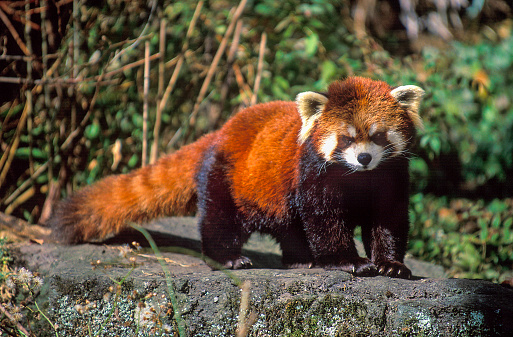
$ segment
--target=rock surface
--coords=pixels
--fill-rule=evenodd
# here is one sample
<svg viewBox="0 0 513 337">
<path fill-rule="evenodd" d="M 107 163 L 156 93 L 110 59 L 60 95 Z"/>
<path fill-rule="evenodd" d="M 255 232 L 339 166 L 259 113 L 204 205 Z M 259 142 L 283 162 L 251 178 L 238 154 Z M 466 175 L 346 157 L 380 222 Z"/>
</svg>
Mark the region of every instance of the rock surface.
<svg viewBox="0 0 513 337">
<path fill-rule="evenodd" d="M 474 280 L 445 279 L 442 268 L 410 259 L 405 262 L 416 276 L 414 280 L 391 279 L 386 277 L 359 278 L 340 271 L 327 271 L 320 269 L 281 270 L 279 247 L 269 237 L 254 236 L 245 247 L 245 255 L 251 258 L 256 268 L 229 272 L 213 271 L 198 257 L 200 243 L 194 218 L 168 218 L 146 226 L 159 247 L 165 260 L 164 270 L 140 233 L 128 232 L 101 243 L 72 246 L 27 244 L 17 246 L 17 262 L 45 278 L 44 294 L 48 296 L 48 313 L 60 336 L 81 336 L 90 335 L 109 336 L 172 336 L 180 329 L 188 336 L 235 336 L 237 327 L 242 335 L 259 336 L 513 336 L 513 291 L 489 282 Z M 130 252 L 122 243 L 136 240 L 144 248 Z M 174 319 L 173 301 L 180 311 L 179 320 Z"/>
</svg>

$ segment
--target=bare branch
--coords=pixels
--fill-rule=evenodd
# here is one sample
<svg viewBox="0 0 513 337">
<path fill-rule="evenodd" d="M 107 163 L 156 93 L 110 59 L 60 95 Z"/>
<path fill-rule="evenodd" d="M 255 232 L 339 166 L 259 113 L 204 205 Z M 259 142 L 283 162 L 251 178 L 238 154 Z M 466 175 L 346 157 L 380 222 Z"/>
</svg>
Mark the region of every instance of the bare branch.
<svg viewBox="0 0 513 337">
<path fill-rule="evenodd" d="M 265 52 L 265 49 L 267 37 L 265 31 L 262 35 L 262 37 L 259 50 L 259 55 L 258 64 L 257 75 L 255 81 L 252 98 L 251 99 L 251 105 L 252 105 L 256 104 L 257 100 L 257 95 L 259 90 L 261 79 L 263 68 L 263 60 Z"/>
<path fill-rule="evenodd" d="M 144 68 L 143 99 L 143 119 L 142 152 L 142 167 L 145 167 L 147 165 L 148 155 L 147 156 L 148 148 L 148 103 L 150 76 L 150 63 L 149 59 L 150 51 L 150 45 L 149 41 L 145 41 L 145 59 Z"/>
<path fill-rule="evenodd" d="M 200 105 L 204 98 L 208 89 L 208 87 L 214 74 L 218 64 L 223 54 L 227 44 L 229 37 L 231 36 L 237 22 L 242 13 L 247 2 L 247 0 L 241 0 L 236 10 L 228 27 L 217 51 L 215 55 L 206 77 L 201 88 L 192 112 L 190 118 L 190 125 L 192 126 L 195 124 L 196 116 L 199 110 Z"/>
<path fill-rule="evenodd" d="M 203 5 L 203 1 L 199 1 L 197 5 L 189 26 L 184 44 L 182 47 L 181 55 L 179 57 L 173 73 L 171 78 L 160 103 L 160 109 L 163 110 L 171 93 L 173 90 L 178 78 L 183 62 L 185 53 L 188 48 L 188 42 L 191 35 L 195 26 L 200 13 L 201 9 Z"/>
</svg>

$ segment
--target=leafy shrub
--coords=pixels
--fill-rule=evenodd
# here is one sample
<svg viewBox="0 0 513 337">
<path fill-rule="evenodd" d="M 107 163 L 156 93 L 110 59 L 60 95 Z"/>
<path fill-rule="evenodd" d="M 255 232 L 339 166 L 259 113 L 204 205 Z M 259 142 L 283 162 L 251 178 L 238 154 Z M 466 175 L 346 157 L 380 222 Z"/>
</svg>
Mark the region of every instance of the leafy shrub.
<svg viewBox="0 0 513 337">
<path fill-rule="evenodd" d="M 411 198 L 410 217 L 412 225 L 411 238 L 409 245 L 409 252 L 418 257 L 444 266 L 450 277 L 465 278 L 479 278 L 494 281 L 502 281 L 506 278 L 511 276 L 511 267 L 513 263 L 513 199 L 500 200 L 496 199 L 487 203 L 483 201 L 474 202 L 467 199 L 449 199 L 445 197 L 440 198 L 421 194 L 416 194 Z"/>
<path fill-rule="evenodd" d="M 476 45 L 468 45 L 455 41 L 449 50 L 443 51 L 431 48 L 425 48 L 422 54 L 424 67 L 419 77 L 425 77 L 422 84 L 427 90 L 423 113 L 427 129 L 421 134 L 419 144 L 419 154 L 431 171 L 431 184 L 445 184 L 466 191 L 473 191 L 488 184 L 493 187 L 492 195 L 499 196 L 510 193 L 512 189 L 513 165 L 513 103 L 511 99 L 511 93 L 513 89 L 513 36 L 509 35 L 499 42 L 484 41 Z M 450 182 L 451 169 L 455 174 Z M 450 188 L 442 191 L 450 194 Z"/>
</svg>

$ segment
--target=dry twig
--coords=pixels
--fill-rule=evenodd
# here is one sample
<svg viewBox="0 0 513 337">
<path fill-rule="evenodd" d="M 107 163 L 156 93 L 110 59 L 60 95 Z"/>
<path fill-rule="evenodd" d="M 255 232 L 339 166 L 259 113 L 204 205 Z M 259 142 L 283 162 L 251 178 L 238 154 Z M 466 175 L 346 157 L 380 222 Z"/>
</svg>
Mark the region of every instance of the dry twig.
<svg viewBox="0 0 513 337">
<path fill-rule="evenodd" d="M 173 90 L 178 78 L 179 73 L 181 69 L 184 59 L 184 55 L 188 48 L 188 44 L 190 36 L 191 36 L 202 7 L 203 5 L 203 1 L 199 1 L 196 8 L 190 23 L 186 36 L 184 44 L 182 48 L 181 54 L 179 57 L 173 73 L 160 103 L 160 109 L 163 110 L 171 93 Z"/>
<path fill-rule="evenodd" d="M 208 89 L 208 87 L 214 74 L 221 57 L 224 53 L 229 37 L 231 36 L 237 22 L 242 13 L 247 2 L 247 0 L 241 0 L 236 10 L 228 27 L 217 51 L 212 62 L 202 86 L 198 95 L 197 99 L 190 117 L 190 121 L 189 122 L 191 126 L 195 125 L 196 116 L 199 110 L 200 105 L 204 98 Z"/>
<path fill-rule="evenodd" d="M 251 99 L 251 105 L 252 105 L 256 104 L 257 100 L 257 95 L 259 90 L 261 79 L 263 68 L 263 60 L 265 52 L 265 49 L 267 37 L 265 31 L 262 35 L 259 51 L 259 57 L 258 62 L 257 75 L 255 81 L 253 92 L 253 95 Z"/>
<path fill-rule="evenodd" d="M 234 71 L 232 66 L 234 62 L 237 50 L 239 45 L 240 37 L 242 30 L 242 20 L 239 19 L 237 23 L 232 43 L 229 50 L 227 64 L 228 62 L 228 72 L 226 76 L 225 80 L 221 89 L 221 95 L 220 102 L 221 112 L 223 110 L 225 103 L 233 77 L 233 73 Z"/>
<path fill-rule="evenodd" d="M 15 28 L 13 26 L 9 19 L 2 9 L 0 9 L 0 18 L 4 23 L 22 51 L 26 56 L 30 57 L 32 56 L 24 42 L 21 39 Z"/>
<path fill-rule="evenodd" d="M 0 173 L 0 187 L 2 186 L 9 170 L 20 141 L 21 133 L 25 126 L 27 118 L 30 114 L 32 108 L 32 104 L 31 100 L 33 95 L 29 95 L 23 111 L 17 126 L 13 142 L 11 144 L 9 150 L 5 151 L 0 160 L 0 167 L 2 170 Z"/>
<path fill-rule="evenodd" d="M 184 55 L 188 48 L 189 39 L 193 31 L 200 13 L 201 9 L 203 5 L 203 1 L 199 1 L 197 5 L 189 26 L 186 36 L 185 41 L 182 47 L 181 53 L 178 58 L 176 65 L 170 80 L 167 86 L 161 101 L 160 102 L 160 109 L 162 112 L 167 102 L 169 97 L 178 79 L 179 74 L 184 61 Z M 180 137 L 182 128 L 179 128 L 168 144 L 168 147 L 176 141 Z"/>
<path fill-rule="evenodd" d="M 153 139 L 153 145 L 151 150 L 150 159 L 150 165 L 156 162 L 158 154 L 158 146 L 160 135 L 159 136 L 162 116 L 162 112 L 161 103 L 163 97 L 164 85 L 164 81 L 165 65 L 164 61 L 165 49 L 166 25 L 166 21 L 163 19 L 161 19 L 160 26 L 159 53 L 161 56 L 159 59 L 159 73 L 157 98 L 156 116 L 154 128 Z"/>
<path fill-rule="evenodd" d="M 252 97 L 252 93 L 251 89 L 247 83 L 245 83 L 243 74 L 238 64 L 234 63 L 232 67 L 234 71 L 235 76 L 237 83 L 239 87 L 239 91 L 243 101 L 246 106 L 250 105 L 250 98 Z"/>
<path fill-rule="evenodd" d="M 148 140 L 148 103 L 150 75 L 150 63 L 149 59 L 150 53 L 150 46 L 149 41 L 145 41 L 145 46 L 144 80 L 143 89 L 143 119 L 142 152 L 142 167 L 145 167 L 147 164 L 148 154 L 147 156 Z"/>
</svg>

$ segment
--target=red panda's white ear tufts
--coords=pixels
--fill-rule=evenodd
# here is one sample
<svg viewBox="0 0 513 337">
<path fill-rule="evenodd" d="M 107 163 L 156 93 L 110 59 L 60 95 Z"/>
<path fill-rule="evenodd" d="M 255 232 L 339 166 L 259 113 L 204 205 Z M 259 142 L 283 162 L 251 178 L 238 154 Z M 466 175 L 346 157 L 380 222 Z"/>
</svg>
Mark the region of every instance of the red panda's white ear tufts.
<svg viewBox="0 0 513 337">
<path fill-rule="evenodd" d="M 404 107 L 406 107 L 407 111 L 415 126 L 419 128 L 423 128 L 423 124 L 420 116 L 418 112 L 421 100 L 425 92 L 422 88 L 414 85 L 405 85 L 394 89 L 389 93 Z"/>
<path fill-rule="evenodd" d="M 304 92 L 296 95 L 296 102 L 297 108 L 301 118 L 302 124 L 298 140 L 301 145 L 304 141 L 308 138 L 315 121 L 319 116 L 324 109 L 325 104 L 327 103 L 328 99 L 325 95 L 319 93 L 313 92 Z"/>
</svg>

